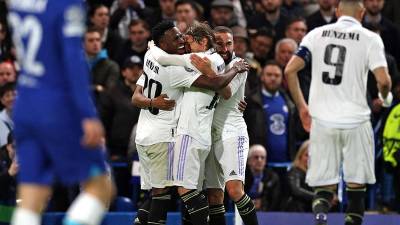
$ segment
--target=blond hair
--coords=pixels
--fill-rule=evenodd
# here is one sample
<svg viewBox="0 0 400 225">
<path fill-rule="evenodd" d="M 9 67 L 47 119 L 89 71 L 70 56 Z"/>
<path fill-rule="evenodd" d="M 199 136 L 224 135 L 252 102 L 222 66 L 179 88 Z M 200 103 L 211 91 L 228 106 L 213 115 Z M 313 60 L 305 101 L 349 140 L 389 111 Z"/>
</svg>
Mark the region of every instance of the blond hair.
<svg viewBox="0 0 400 225">
<path fill-rule="evenodd" d="M 295 158 L 293 162 L 293 167 L 303 168 L 303 166 L 301 164 L 301 156 L 308 150 L 310 143 L 310 142 L 311 141 L 307 140 L 303 142 L 298 151 L 296 154 Z"/>
</svg>

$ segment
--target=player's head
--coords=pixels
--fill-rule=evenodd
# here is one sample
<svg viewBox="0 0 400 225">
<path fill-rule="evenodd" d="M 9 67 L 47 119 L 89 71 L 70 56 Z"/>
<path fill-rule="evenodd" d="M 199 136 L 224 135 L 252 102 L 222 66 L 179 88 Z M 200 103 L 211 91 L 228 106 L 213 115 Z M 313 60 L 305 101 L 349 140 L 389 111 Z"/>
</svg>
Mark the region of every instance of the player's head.
<svg viewBox="0 0 400 225">
<path fill-rule="evenodd" d="M 295 167 L 307 169 L 308 157 L 308 152 L 310 141 L 308 140 L 304 142 L 303 143 L 300 147 L 296 154 L 295 158 L 293 162 L 293 166 Z"/>
<path fill-rule="evenodd" d="M 363 0 L 341 0 L 337 9 L 336 10 L 336 15 L 338 18 L 342 16 L 350 16 L 358 20 L 358 21 L 362 21 L 363 15 L 364 17 L 365 9 L 363 4 Z"/>
<path fill-rule="evenodd" d="M 227 27 L 221 26 L 219 26 L 214 28 L 215 40 L 215 47 L 218 54 L 220 54 L 223 59 L 224 59 L 225 63 L 229 63 L 231 61 L 234 50 L 234 46 L 233 33 L 231 29 Z"/>
<path fill-rule="evenodd" d="M 277 62 L 275 61 L 268 61 L 264 67 L 261 74 L 261 81 L 264 88 L 269 92 L 273 94 L 277 92 L 281 86 L 283 77 L 283 73 L 281 68 Z"/>
<path fill-rule="evenodd" d="M 88 57 L 94 57 L 100 52 L 102 48 L 101 39 L 101 34 L 99 30 L 97 28 L 91 27 L 86 30 L 84 37 L 84 46 L 85 52 Z"/>
<path fill-rule="evenodd" d="M 214 33 L 210 26 L 208 24 L 204 23 L 194 22 L 187 30 L 185 38 L 187 43 L 190 47 L 191 52 L 200 52 L 205 51 L 213 47 L 215 39 Z"/>
<path fill-rule="evenodd" d="M 16 95 L 16 86 L 14 82 L 11 82 L 7 83 L 0 88 L 0 99 L 1 103 L 4 107 L 6 110 L 11 111 L 13 107 Z"/>
<path fill-rule="evenodd" d="M 259 144 L 255 145 L 252 145 L 249 150 L 248 163 L 252 172 L 254 173 L 254 172 L 258 173 L 263 171 L 265 167 L 267 159 L 267 153 L 265 148 L 261 145 L 257 145 Z"/>
<path fill-rule="evenodd" d="M 170 54 L 184 54 L 185 52 L 185 41 L 182 34 L 174 24 L 172 21 L 163 21 L 158 24 L 152 29 L 152 38 L 155 43 L 155 45 L 159 47 L 165 51 Z"/>
</svg>

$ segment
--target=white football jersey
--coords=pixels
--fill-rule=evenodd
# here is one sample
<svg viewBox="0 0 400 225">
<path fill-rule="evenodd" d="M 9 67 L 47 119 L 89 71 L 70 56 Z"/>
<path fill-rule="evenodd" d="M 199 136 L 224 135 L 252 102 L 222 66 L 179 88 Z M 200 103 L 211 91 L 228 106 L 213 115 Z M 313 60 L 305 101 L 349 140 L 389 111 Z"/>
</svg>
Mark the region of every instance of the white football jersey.
<svg viewBox="0 0 400 225">
<path fill-rule="evenodd" d="M 143 74 L 138 80 L 137 85 L 143 86 L 143 94 L 149 98 L 153 98 L 162 94 L 167 94 L 169 98 L 176 101 L 176 107 L 171 111 L 165 111 L 154 108 L 146 109 L 141 110 L 138 122 L 136 136 L 136 143 L 142 145 L 146 146 L 162 142 L 173 142 L 180 113 L 180 107 L 183 95 L 183 89 L 186 87 L 190 87 L 192 84 L 201 74 L 193 70 L 189 73 L 184 67 L 178 66 L 161 66 L 152 56 L 150 52 L 147 52 L 144 59 Z"/>
<path fill-rule="evenodd" d="M 211 128 L 215 106 L 219 99 L 218 95 L 214 91 L 193 87 L 185 90 L 181 107 L 181 114 L 179 119 L 177 131 L 178 135 L 188 135 L 205 145 L 211 145 Z M 219 54 L 211 52 L 214 50 L 210 50 L 204 53 L 195 53 L 202 57 L 207 56 L 212 63 L 212 69 L 218 74 L 224 73 L 225 65 L 223 59 Z M 189 62 L 187 65 L 191 65 L 191 68 L 186 68 L 189 70 L 198 70 L 193 66 Z M 184 60 L 190 60 L 189 57 Z"/>
<path fill-rule="evenodd" d="M 387 67 L 387 63 L 385 58 L 384 47 L 382 40 L 379 35 L 368 30 L 362 27 L 361 23 L 352 17 L 341 16 L 336 23 L 323 26 L 315 29 L 305 36 L 299 47 L 305 47 L 311 52 L 312 60 L 312 78 L 309 97 L 309 108 L 312 118 L 320 121 L 331 127 L 344 128 L 354 127 L 370 119 L 370 109 L 367 103 L 366 95 L 368 71 L 373 70 L 379 67 Z"/>
<path fill-rule="evenodd" d="M 244 99 L 245 86 L 247 77 L 247 72 L 244 74 L 238 74 L 229 84 L 232 94 L 230 98 L 226 100 L 221 98 L 215 110 L 214 117 L 212 125 L 213 136 L 213 140 L 225 139 L 227 138 L 236 137 L 239 135 L 243 135 L 247 136 L 247 127 L 243 117 L 243 113 L 238 109 L 238 105 L 240 101 Z M 226 70 L 230 69 L 234 63 L 241 60 L 241 58 L 233 56 L 233 58 L 230 63 L 226 66 Z"/>
</svg>

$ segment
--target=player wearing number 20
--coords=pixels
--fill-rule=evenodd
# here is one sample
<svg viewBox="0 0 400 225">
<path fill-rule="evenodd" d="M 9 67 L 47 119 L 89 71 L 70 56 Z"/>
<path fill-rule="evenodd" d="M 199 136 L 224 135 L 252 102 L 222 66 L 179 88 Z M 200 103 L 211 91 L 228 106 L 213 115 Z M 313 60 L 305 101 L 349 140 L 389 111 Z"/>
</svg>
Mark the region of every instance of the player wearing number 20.
<svg viewBox="0 0 400 225">
<path fill-rule="evenodd" d="M 18 96 L 14 112 L 15 134 L 17 145 L 17 152 L 20 169 L 18 190 L 19 196 L 22 200 L 14 214 L 12 220 L 12 225 L 40 225 L 40 213 L 46 208 L 46 204 L 51 194 L 51 184 L 56 180 L 67 184 L 83 182 L 83 191 L 74 202 L 68 211 L 64 221 L 66 225 L 73 224 L 98 225 L 112 196 L 113 186 L 107 175 L 103 153 L 100 146 L 103 138 L 103 128 L 97 117 L 94 105 L 89 94 L 89 71 L 84 59 L 82 48 L 82 36 L 85 30 L 85 12 L 81 6 L 81 1 L 75 0 L 59 0 L 55 1 L 41 0 L 13 0 L 9 3 L 10 8 L 9 21 L 13 29 L 14 41 L 17 48 L 18 57 L 22 66 L 21 74 L 18 81 Z"/>
<path fill-rule="evenodd" d="M 312 206 L 317 224 L 326 224 L 327 219 L 326 214 L 330 207 L 330 203 L 339 180 L 339 172 L 341 164 L 343 165 L 344 179 L 347 185 L 348 201 L 345 225 L 360 225 L 363 219 L 364 207 L 365 184 L 375 184 L 374 165 L 374 150 L 373 133 L 370 122 L 370 110 L 367 103 L 366 94 L 368 70 L 373 71 L 377 81 L 380 94 L 385 106 L 390 106 L 392 97 L 390 92 L 391 81 L 387 71 L 387 67 L 382 40 L 378 35 L 369 31 L 361 26 L 360 22 L 364 13 L 363 0 L 342 0 L 336 12 L 339 19 L 336 23 L 315 29 L 305 36 L 296 55 L 292 57 L 285 71 L 291 93 L 299 110 L 302 123 L 306 130 L 310 130 L 310 160 L 306 178 L 308 184 L 316 188 L 315 198 Z M 312 57 L 312 77 L 309 100 L 309 111 L 299 87 L 297 73 Z"/>
</svg>

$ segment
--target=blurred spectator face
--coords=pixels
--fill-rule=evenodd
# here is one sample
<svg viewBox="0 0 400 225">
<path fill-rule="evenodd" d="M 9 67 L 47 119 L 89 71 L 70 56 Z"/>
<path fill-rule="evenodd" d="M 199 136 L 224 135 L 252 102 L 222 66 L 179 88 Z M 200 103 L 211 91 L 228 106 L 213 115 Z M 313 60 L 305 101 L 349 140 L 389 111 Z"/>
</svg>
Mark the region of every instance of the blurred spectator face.
<svg viewBox="0 0 400 225">
<path fill-rule="evenodd" d="M 364 0 L 364 5 L 366 9 L 366 11 L 370 14 L 374 16 L 379 15 L 382 10 L 384 6 L 384 0 Z"/>
<path fill-rule="evenodd" d="M 266 156 L 266 151 L 264 147 L 260 145 L 252 145 L 250 149 L 250 154 L 249 158 L 248 163 L 252 172 L 261 173 L 264 169 L 266 165 L 267 155 Z"/>
<path fill-rule="evenodd" d="M 308 149 L 304 151 L 300 157 L 300 162 L 304 167 L 305 168 L 309 167 L 308 166 Z"/>
<path fill-rule="evenodd" d="M 294 40 L 299 44 L 303 38 L 306 34 L 307 30 L 307 27 L 304 21 L 296 21 L 289 25 L 287 29 L 285 34 L 287 38 L 290 38 Z"/>
<path fill-rule="evenodd" d="M 6 28 L 2 22 L 0 22 L 0 43 L 1 43 L 5 40 L 6 36 Z"/>
<path fill-rule="evenodd" d="M 233 16 L 233 11 L 231 8 L 225 7 L 215 7 L 211 9 L 211 19 L 214 26 L 228 26 L 229 23 Z"/>
<path fill-rule="evenodd" d="M 91 57 L 96 56 L 101 50 L 101 36 L 99 32 L 90 32 L 85 34 L 84 42 L 84 46 L 86 54 Z"/>
<path fill-rule="evenodd" d="M 259 58 L 265 58 L 269 53 L 273 45 L 273 39 L 267 36 L 259 35 L 258 36 L 251 38 L 251 42 L 250 43 L 251 49 L 255 56 Z"/>
<path fill-rule="evenodd" d="M 160 8 L 163 14 L 169 17 L 173 17 L 175 12 L 175 0 L 159 0 L 159 2 Z"/>
<path fill-rule="evenodd" d="M 170 54 L 183 54 L 186 52 L 185 45 L 185 40 L 178 28 L 174 27 L 174 28 L 169 30 L 165 32 L 164 36 L 160 40 L 160 45 L 163 50 Z"/>
<path fill-rule="evenodd" d="M 282 0 L 261 0 L 262 5 L 267 13 L 273 13 L 281 9 L 280 8 L 280 7 L 282 3 Z"/>
<path fill-rule="evenodd" d="M 246 54 L 248 50 L 247 40 L 243 38 L 239 37 L 235 37 L 233 38 L 234 42 L 234 50 L 236 55 L 242 58 L 245 58 Z"/>
<path fill-rule="evenodd" d="M 0 63 L 0 85 L 2 85 L 7 82 L 15 82 L 16 80 L 16 72 L 12 64 L 7 62 L 2 62 L 4 63 Z"/>
<path fill-rule="evenodd" d="M 232 34 L 224 32 L 222 33 L 215 33 L 216 43 L 216 50 L 218 54 L 220 54 L 223 59 L 224 59 L 225 63 L 229 62 L 232 58 L 233 53 L 234 49 L 234 45 L 233 38 Z"/>
<path fill-rule="evenodd" d="M 16 144 L 13 143 L 11 144 L 7 144 L 6 147 L 8 154 L 10 159 L 14 159 L 15 155 L 15 149 L 14 145 Z"/>
<path fill-rule="evenodd" d="M 136 84 L 136 83 L 143 71 L 143 67 L 139 65 L 134 65 L 136 66 L 128 67 L 122 70 L 122 74 L 125 80 L 128 84 Z"/>
<path fill-rule="evenodd" d="M 192 24 L 195 19 L 196 19 L 197 15 L 195 9 L 192 8 L 192 5 L 187 3 L 188 4 L 181 4 L 176 7 L 175 17 L 177 22 L 184 22 L 187 24 Z"/>
<path fill-rule="evenodd" d="M 281 43 L 277 48 L 275 54 L 275 59 L 282 68 L 284 68 L 287 64 L 294 53 L 296 49 L 294 48 L 296 47 L 289 43 Z"/>
<path fill-rule="evenodd" d="M 6 91 L 2 97 L 1 95 L 1 100 L 0 98 L 2 104 L 5 108 L 6 110 L 11 111 L 13 107 L 16 95 L 16 91 L 14 90 L 9 90 L 11 91 Z"/>
<path fill-rule="evenodd" d="M 110 17 L 109 14 L 109 10 L 107 7 L 103 6 L 99 7 L 99 9 L 98 7 L 94 13 L 95 14 L 91 17 L 91 21 L 96 28 L 103 30 L 107 28 L 109 24 Z"/>
<path fill-rule="evenodd" d="M 274 92 L 278 91 L 281 86 L 282 82 L 282 71 L 280 67 L 276 65 L 266 65 L 263 69 L 261 76 L 261 80 L 264 87 L 267 91 L 271 93 L 276 93 Z"/>
<path fill-rule="evenodd" d="M 318 0 L 319 5 L 320 9 L 322 9 L 324 11 L 328 11 L 335 7 L 336 1 L 337 0 Z"/>
<path fill-rule="evenodd" d="M 129 38 L 133 45 L 136 46 L 140 46 L 147 45 L 147 42 L 150 36 L 150 31 L 145 28 L 142 23 L 138 23 L 138 24 L 131 26 L 130 25 L 129 32 Z"/>
</svg>

